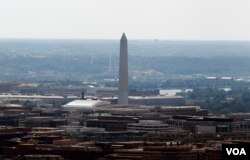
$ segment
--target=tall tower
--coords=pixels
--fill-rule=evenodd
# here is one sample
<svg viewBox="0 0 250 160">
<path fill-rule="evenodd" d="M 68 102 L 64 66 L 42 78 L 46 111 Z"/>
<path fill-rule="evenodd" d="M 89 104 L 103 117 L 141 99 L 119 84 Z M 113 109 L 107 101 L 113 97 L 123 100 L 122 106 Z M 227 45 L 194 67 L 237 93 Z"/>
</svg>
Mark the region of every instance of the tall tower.
<svg viewBox="0 0 250 160">
<path fill-rule="evenodd" d="M 120 54 L 119 71 L 119 87 L 118 104 L 128 104 L 128 52 L 127 39 L 125 34 L 124 32 L 120 40 Z"/>
</svg>

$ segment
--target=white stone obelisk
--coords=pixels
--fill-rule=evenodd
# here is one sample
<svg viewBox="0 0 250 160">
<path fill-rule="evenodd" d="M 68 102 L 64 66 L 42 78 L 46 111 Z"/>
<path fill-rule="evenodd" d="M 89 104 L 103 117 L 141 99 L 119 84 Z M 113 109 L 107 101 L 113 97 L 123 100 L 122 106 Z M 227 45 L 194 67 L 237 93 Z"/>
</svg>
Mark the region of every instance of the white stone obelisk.
<svg viewBox="0 0 250 160">
<path fill-rule="evenodd" d="M 119 87 L 118 100 L 118 104 L 128 104 L 128 52 L 127 39 L 125 33 L 123 33 L 123 34 L 120 41 L 120 54 L 119 71 Z"/>
</svg>

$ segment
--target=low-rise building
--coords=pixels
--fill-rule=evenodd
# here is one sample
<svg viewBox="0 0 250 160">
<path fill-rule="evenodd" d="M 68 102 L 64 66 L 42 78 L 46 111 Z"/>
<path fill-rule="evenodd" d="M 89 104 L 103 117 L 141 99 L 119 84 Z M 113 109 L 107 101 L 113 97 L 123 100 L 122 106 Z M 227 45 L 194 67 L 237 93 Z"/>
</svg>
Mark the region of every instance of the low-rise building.
<svg viewBox="0 0 250 160">
<path fill-rule="evenodd" d="M 140 120 L 139 123 L 129 123 L 127 126 L 127 130 L 130 131 L 134 131 L 151 132 L 157 132 L 166 131 L 170 129 L 171 128 L 168 124 L 164 124 L 160 121 L 150 120 Z"/>
</svg>

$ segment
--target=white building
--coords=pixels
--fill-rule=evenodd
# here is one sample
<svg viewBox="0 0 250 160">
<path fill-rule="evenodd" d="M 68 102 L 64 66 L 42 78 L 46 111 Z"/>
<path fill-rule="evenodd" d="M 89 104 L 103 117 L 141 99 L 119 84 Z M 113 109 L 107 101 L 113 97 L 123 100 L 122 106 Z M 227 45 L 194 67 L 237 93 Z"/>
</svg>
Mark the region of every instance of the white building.
<svg viewBox="0 0 250 160">
<path fill-rule="evenodd" d="M 103 106 L 110 104 L 110 102 L 109 101 L 95 100 L 88 99 L 86 100 L 75 100 L 68 103 L 62 106 L 63 110 L 69 111 L 72 112 L 93 112 L 100 107 Z"/>
</svg>

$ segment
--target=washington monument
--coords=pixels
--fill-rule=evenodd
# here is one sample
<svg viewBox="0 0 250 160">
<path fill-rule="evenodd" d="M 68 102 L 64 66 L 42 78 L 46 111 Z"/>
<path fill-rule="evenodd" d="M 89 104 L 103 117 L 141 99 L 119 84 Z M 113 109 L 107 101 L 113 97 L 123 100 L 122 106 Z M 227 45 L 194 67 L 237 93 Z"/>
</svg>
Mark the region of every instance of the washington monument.
<svg viewBox="0 0 250 160">
<path fill-rule="evenodd" d="M 123 33 L 123 34 L 120 41 L 120 54 L 119 71 L 119 87 L 118 104 L 128 104 L 128 52 L 127 39 L 125 33 Z"/>
</svg>

